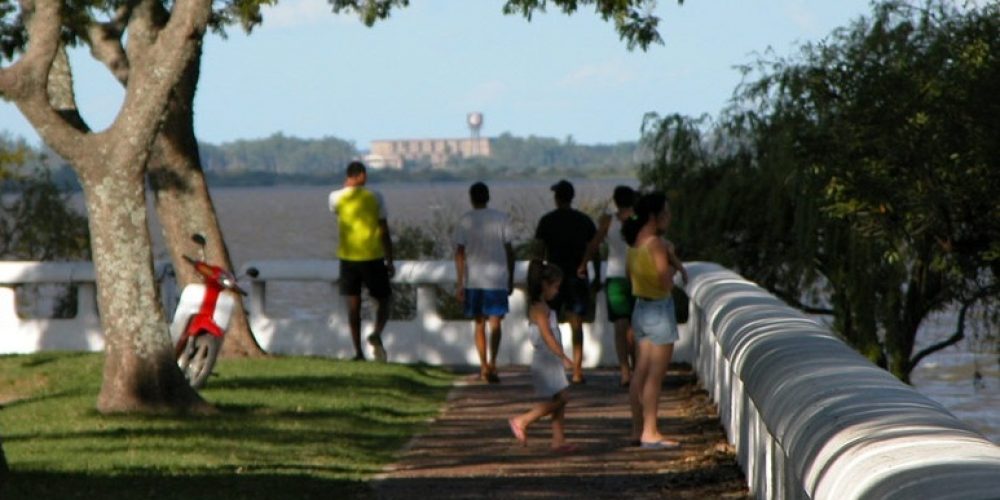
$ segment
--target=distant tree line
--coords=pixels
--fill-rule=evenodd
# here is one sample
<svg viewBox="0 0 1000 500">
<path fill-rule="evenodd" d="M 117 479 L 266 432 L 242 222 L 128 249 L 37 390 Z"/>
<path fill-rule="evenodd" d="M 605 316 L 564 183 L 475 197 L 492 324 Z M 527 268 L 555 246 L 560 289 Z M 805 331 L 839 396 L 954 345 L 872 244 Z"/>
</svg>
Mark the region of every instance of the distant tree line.
<svg viewBox="0 0 1000 500">
<path fill-rule="evenodd" d="M 529 176 L 547 178 L 569 175 L 576 177 L 610 177 L 635 176 L 642 157 L 639 142 L 588 145 L 576 143 L 571 135 L 564 139 L 532 136 L 518 137 L 506 132 L 491 140 L 492 157 L 455 158 L 442 168 L 433 168 L 429 163 L 417 161 L 408 163 L 406 169 L 376 171 L 372 173 L 374 181 L 402 181 L 457 180 L 487 177 L 497 179 Z M 219 144 L 199 143 L 199 152 L 209 183 L 213 185 L 251 185 L 306 184 L 339 176 L 344 165 L 363 154 L 352 141 L 331 137 L 316 139 L 303 139 L 276 133 L 267 138 L 242 140 Z M 0 145 L 27 151 L 25 163 L 30 168 L 46 170 L 55 184 L 71 190 L 79 190 L 73 170 L 59 156 L 46 147 L 32 148 L 23 141 L 0 135 Z"/>
</svg>

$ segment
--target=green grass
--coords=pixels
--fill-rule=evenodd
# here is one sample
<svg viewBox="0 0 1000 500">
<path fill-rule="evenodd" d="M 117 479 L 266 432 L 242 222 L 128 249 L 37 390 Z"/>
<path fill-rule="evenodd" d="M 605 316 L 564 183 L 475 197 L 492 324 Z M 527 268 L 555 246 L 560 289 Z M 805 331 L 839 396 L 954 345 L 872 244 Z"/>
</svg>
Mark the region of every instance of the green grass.
<svg viewBox="0 0 1000 500">
<path fill-rule="evenodd" d="M 0 434 L 11 470 L 10 482 L 0 494 L 5 499 L 225 498 L 229 499 L 298 498 L 364 498 L 372 495 L 364 481 L 385 466 L 413 434 L 423 429 L 443 404 L 454 375 L 433 367 L 364 363 L 302 357 L 221 360 L 202 395 L 220 410 L 217 415 L 101 416 L 95 409 L 104 357 L 95 353 L 45 353 L 32 355 L 0 357 Z"/>
</svg>

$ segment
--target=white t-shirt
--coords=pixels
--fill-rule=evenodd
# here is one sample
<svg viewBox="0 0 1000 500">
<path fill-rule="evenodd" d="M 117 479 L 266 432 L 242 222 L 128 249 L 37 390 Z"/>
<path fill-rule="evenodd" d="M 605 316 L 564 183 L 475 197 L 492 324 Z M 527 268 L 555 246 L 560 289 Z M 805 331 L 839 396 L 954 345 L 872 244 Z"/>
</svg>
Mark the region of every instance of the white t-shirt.
<svg viewBox="0 0 1000 500">
<path fill-rule="evenodd" d="M 454 244 L 464 246 L 466 261 L 466 289 L 507 289 L 508 283 L 507 261 L 505 244 L 510 244 L 512 234 L 510 217 L 506 213 L 488 208 L 469 210 L 460 219 L 455 227 L 452 239 Z"/>
<path fill-rule="evenodd" d="M 611 220 L 608 232 L 605 238 L 608 246 L 607 268 L 605 272 L 607 278 L 620 277 L 626 277 L 626 257 L 628 246 L 621 233 L 621 222 L 617 214 L 617 210 L 612 202 L 606 207 L 605 214 L 610 216 Z"/>
</svg>

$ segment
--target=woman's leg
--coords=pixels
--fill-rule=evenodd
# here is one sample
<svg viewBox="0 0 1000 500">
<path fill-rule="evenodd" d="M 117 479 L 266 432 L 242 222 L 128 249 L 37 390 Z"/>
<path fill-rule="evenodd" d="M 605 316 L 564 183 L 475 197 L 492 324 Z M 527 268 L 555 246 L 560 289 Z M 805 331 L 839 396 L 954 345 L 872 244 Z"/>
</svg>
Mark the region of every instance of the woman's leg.
<svg viewBox="0 0 1000 500">
<path fill-rule="evenodd" d="M 638 390 L 642 392 L 639 395 L 642 414 L 642 432 L 640 438 L 641 442 L 657 442 L 663 440 L 663 436 L 659 433 L 657 420 L 658 402 L 662 385 L 662 381 L 669 365 L 673 350 L 673 344 L 655 345 L 649 343 L 644 345 L 640 352 L 640 364 L 644 359 L 647 370 L 643 382 Z"/>
<path fill-rule="evenodd" d="M 632 431 L 631 436 L 633 441 L 637 441 L 641 438 L 643 431 L 643 404 L 642 397 L 643 389 L 649 376 L 650 368 L 650 359 L 651 349 L 656 347 L 647 340 L 638 341 L 636 348 L 636 356 L 635 367 L 632 377 L 629 389 L 629 397 L 632 420 Z"/>
</svg>

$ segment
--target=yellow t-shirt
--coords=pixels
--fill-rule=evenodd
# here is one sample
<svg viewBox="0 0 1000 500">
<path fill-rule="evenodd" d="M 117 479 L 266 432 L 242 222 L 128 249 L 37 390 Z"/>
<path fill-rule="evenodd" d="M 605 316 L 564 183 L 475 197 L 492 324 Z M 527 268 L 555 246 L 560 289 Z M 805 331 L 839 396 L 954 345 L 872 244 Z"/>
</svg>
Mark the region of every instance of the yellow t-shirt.
<svg viewBox="0 0 1000 500">
<path fill-rule="evenodd" d="M 338 216 L 339 241 L 337 251 L 338 258 L 342 260 L 359 261 L 377 260 L 384 257 L 380 220 L 386 219 L 385 204 L 380 193 L 361 187 L 346 187 L 330 193 L 328 208 Z"/>
<path fill-rule="evenodd" d="M 650 244 L 639 247 L 630 247 L 627 251 L 627 265 L 632 287 L 632 293 L 635 297 L 656 300 L 665 298 L 670 295 L 670 289 L 664 287 L 656 268 L 650 249 Z"/>
</svg>

